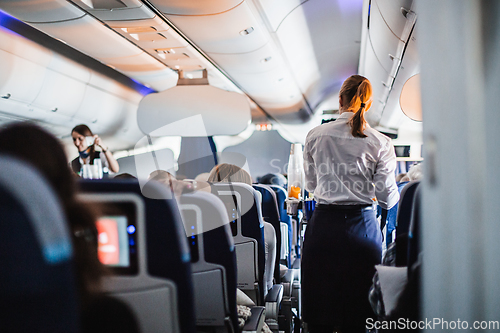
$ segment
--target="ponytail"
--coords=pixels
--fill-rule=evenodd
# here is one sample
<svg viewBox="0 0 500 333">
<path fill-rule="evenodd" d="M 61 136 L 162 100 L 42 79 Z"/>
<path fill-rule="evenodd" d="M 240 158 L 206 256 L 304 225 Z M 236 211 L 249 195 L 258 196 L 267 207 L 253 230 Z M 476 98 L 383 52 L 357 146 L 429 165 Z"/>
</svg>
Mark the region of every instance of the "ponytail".
<svg viewBox="0 0 500 333">
<path fill-rule="evenodd" d="M 346 80 L 341 88 L 340 93 L 344 101 L 347 101 L 348 110 L 355 113 L 348 123 L 351 127 L 351 133 L 354 137 L 358 137 L 362 138 L 367 137 L 363 132 L 367 123 L 363 114 L 371 107 L 372 89 L 370 81 L 364 77 L 359 75 L 353 75 Z"/>
</svg>

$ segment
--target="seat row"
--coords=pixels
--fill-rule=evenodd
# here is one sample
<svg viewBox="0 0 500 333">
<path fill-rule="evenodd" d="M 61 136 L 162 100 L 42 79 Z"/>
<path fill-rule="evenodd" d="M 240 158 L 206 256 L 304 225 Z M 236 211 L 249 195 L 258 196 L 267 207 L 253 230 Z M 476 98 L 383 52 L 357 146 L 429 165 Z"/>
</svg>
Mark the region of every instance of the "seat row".
<svg viewBox="0 0 500 333">
<path fill-rule="evenodd" d="M 209 193 L 201 191 L 186 193 L 176 200 L 169 189 L 162 184 L 150 182 L 143 187 L 135 180 L 110 181 L 84 181 L 80 183 L 81 199 L 100 207 L 100 216 L 96 223 L 99 234 L 99 258 L 112 273 L 104 278 L 102 290 L 126 303 L 135 315 L 141 332 L 239 332 L 237 309 L 237 287 L 242 290 L 257 304 L 243 330 L 249 332 L 260 332 L 265 318 L 272 331 L 291 331 L 291 307 L 281 305 L 282 300 L 291 304 L 291 293 L 284 298 L 279 262 L 289 265 L 290 231 L 286 216 L 280 214 L 276 198 L 277 193 L 283 194 L 284 190 L 256 186 L 257 190 L 246 184 L 212 184 Z M 25 331 L 56 331 L 78 332 L 78 308 L 74 289 L 71 241 L 56 199 L 51 201 L 50 189 L 36 173 L 7 159 L 1 159 L 14 164 L 10 168 L 8 175 L 0 180 L 2 203 L 0 215 L 6 218 L 1 231 L 9 241 L 2 244 L 1 255 L 9 259 L 2 275 L 2 296 L 15 310 L 3 313 L 17 331 L 24 331 L 17 325 L 33 325 Z M 276 285 L 267 291 L 264 281 L 265 253 L 262 225 L 265 217 L 275 227 L 279 252 L 273 274 Z M 21 180 L 29 181 L 30 185 L 20 186 Z M 45 216 L 44 212 L 52 213 L 59 216 Z M 42 190 L 32 190 L 37 183 Z M 283 307 L 290 313 L 283 314 Z M 19 247 L 27 242 L 30 246 Z"/>
</svg>

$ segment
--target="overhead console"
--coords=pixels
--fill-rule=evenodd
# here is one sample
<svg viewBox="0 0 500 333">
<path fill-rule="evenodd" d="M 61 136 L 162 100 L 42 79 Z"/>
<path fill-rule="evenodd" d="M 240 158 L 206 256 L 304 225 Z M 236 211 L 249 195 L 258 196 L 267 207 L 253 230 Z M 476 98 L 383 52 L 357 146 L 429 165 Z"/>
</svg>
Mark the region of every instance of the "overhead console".
<svg viewBox="0 0 500 333">
<path fill-rule="evenodd" d="M 363 16 L 363 42 L 360 63 L 360 74 L 365 76 L 372 82 L 374 95 L 374 99 L 371 111 L 367 114 L 367 118 L 372 125 L 388 129 L 398 129 L 401 125 L 409 120 L 400 109 L 400 96 L 404 85 L 407 80 L 419 72 L 419 60 L 416 45 L 417 36 L 415 26 L 418 14 L 413 11 L 413 0 L 373 0 L 365 2 L 365 12 Z"/>
</svg>

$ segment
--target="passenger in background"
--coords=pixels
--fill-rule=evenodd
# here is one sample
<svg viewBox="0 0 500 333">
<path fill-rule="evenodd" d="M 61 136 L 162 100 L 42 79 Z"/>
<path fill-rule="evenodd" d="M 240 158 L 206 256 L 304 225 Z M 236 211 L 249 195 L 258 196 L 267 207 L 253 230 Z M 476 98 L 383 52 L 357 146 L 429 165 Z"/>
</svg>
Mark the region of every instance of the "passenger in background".
<svg viewBox="0 0 500 333">
<path fill-rule="evenodd" d="M 394 229 L 395 231 L 396 225 L 397 214 L 398 206 L 397 202 L 391 209 L 387 210 L 382 208 L 379 205 L 377 209 L 378 209 L 377 218 L 380 214 L 381 218 L 381 229 L 386 228 L 385 241 L 386 248 L 388 248 L 390 244 L 394 241 L 393 234 Z M 408 183 L 409 179 L 406 173 L 401 173 L 396 176 L 396 181 L 398 188 L 398 192 L 400 193 L 404 186 Z"/>
<path fill-rule="evenodd" d="M 38 170 L 46 179 L 57 194 L 65 213 L 72 237 L 76 267 L 76 278 L 83 312 L 82 316 L 83 332 L 109 332 L 113 331 L 128 332 L 138 332 L 137 325 L 131 312 L 121 301 L 100 295 L 100 281 L 106 270 L 97 258 L 97 230 L 95 226 L 95 214 L 90 207 L 78 200 L 75 179 L 67 166 L 67 158 L 60 142 L 53 136 L 37 126 L 30 124 L 16 124 L 0 131 L 0 153 L 8 154 L 25 161 Z"/>
<path fill-rule="evenodd" d="M 162 170 L 156 170 L 152 172 L 151 172 L 148 178 L 148 180 L 154 180 L 158 182 L 162 183 L 168 186 L 172 189 L 173 189 L 173 183 L 176 179 L 170 172 Z"/>
<path fill-rule="evenodd" d="M 196 176 L 194 180 L 196 181 L 200 181 L 204 182 L 208 181 L 208 180 L 210 173 L 206 172 L 204 173 L 202 173 Z"/>
<path fill-rule="evenodd" d="M 278 173 L 268 173 L 258 179 L 258 183 L 270 185 L 277 185 L 282 187 L 286 189 L 287 181 L 287 179 L 282 175 Z"/>
<path fill-rule="evenodd" d="M 397 175 L 396 178 L 396 182 L 398 183 L 402 182 L 402 179 L 408 174 L 406 173 L 401 173 Z"/>
<path fill-rule="evenodd" d="M 102 166 L 108 168 L 111 172 L 116 173 L 119 171 L 119 165 L 111 152 L 104 144 L 98 135 L 94 135 L 88 126 L 82 124 L 73 128 L 71 134 L 73 142 L 79 153 L 80 156 L 71 161 L 71 167 L 74 173 L 80 174 L 82 164 L 94 164 L 95 158 L 101 158 Z M 96 146 L 100 147 L 102 151 L 96 151 Z"/>
<path fill-rule="evenodd" d="M 419 164 L 414 164 L 410 169 L 407 174 L 409 181 L 412 181 L 421 180 L 423 176 L 423 170 L 422 163 L 417 163 Z"/>
<path fill-rule="evenodd" d="M 114 176 L 113 179 L 137 179 L 136 177 L 131 174 L 127 173 L 121 173 L 121 174 Z"/>
<path fill-rule="evenodd" d="M 217 182 L 240 182 L 245 183 L 252 186 L 252 179 L 250 175 L 243 169 L 235 165 L 226 163 L 222 163 L 215 166 L 211 171 L 208 178 L 208 182 L 216 183 Z"/>
<path fill-rule="evenodd" d="M 252 186 L 252 180 L 250 175 L 246 171 L 235 165 L 224 163 L 217 165 L 211 170 L 208 181 L 212 183 L 222 182 L 225 183 L 235 182 L 245 183 Z M 263 221 L 264 229 L 265 253 L 265 269 L 264 276 L 265 278 L 264 285 L 266 289 L 265 294 L 273 285 L 273 276 L 276 252 L 276 234 L 274 228 L 270 223 Z"/>
<path fill-rule="evenodd" d="M 372 86 L 368 79 L 359 75 L 354 75 L 345 80 L 339 92 L 340 117 L 336 121 L 318 126 L 308 133 L 304 149 L 305 189 L 313 193 L 317 204 L 306 230 L 302 258 L 302 295 L 303 317 L 311 333 L 329 333 L 339 330 L 344 333 L 364 333 L 367 318 L 375 317 L 368 301 L 368 294 L 376 264 L 381 264 L 382 239 L 373 204 L 376 199 L 382 207 L 388 209 L 395 205 L 399 198 L 395 178 L 396 158 L 394 148 L 389 138 L 370 127 L 364 118 L 372 103 Z"/>
</svg>

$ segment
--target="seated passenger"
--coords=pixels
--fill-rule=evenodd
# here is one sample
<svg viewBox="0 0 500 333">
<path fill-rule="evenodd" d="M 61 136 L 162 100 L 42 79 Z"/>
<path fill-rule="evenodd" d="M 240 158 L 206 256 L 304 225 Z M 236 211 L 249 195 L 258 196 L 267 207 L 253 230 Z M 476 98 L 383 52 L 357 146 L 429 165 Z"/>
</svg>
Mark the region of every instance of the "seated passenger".
<svg viewBox="0 0 500 333">
<path fill-rule="evenodd" d="M 53 136 L 44 130 L 32 124 L 15 124 L 0 131 L 0 153 L 4 153 L 23 160 L 39 171 L 53 188 L 59 199 L 66 215 L 66 219 L 69 224 L 72 239 L 76 269 L 76 279 L 83 314 L 82 315 L 82 332 L 108 332 L 112 331 L 129 332 L 138 332 L 138 327 L 131 312 L 125 304 L 115 299 L 100 294 L 100 284 L 101 278 L 105 273 L 105 268 L 99 261 L 97 255 L 97 230 L 95 224 L 95 215 L 91 208 L 78 200 L 75 180 L 72 173 L 67 164 L 67 158 L 60 142 Z"/>
<path fill-rule="evenodd" d="M 101 159 L 103 169 L 106 168 L 110 171 L 116 174 L 119 170 L 119 165 L 111 152 L 98 135 L 94 135 L 88 126 L 82 124 L 73 128 L 71 134 L 75 146 L 78 150 L 79 156 L 71 161 L 71 168 L 76 174 L 80 174 L 82 165 L 87 164 L 94 164 L 95 159 Z M 96 151 L 96 146 L 100 147 L 101 151 Z"/>
<path fill-rule="evenodd" d="M 194 180 L 197 181 L 206 181 L 204 182 L 208 181 L 208 176 L 209 178 L 210 173 L 204 172 L 206 173 L 202 173 L 196 176 Z"/>
<path fill-rule="evenodd" d="M 252 186 L 252 178 L 245 170 L 235 165 L 224 163 L 217 165 L 211 170 L 208 181 L 213 183 L 222 182 L 226 183 L 231 182 L 238 182 L 245 183 Z M 265 282 L 264 280 L 265 294 L 273 285 L 273 276 L 276 251 L 276 236 L 274 228 L 270 223 L 264 221 L 265 258 L 265 269 L 264 274 Z"/>
<path fill-rule="evenodd" d="M 287 180 L 282 174 L 276 173 L 269 173 L 259 178 L 258 181 L 260 184 L 275 185 L 282 186 L 280 187 L 286 188 Z"/>
<path fill-rule="evenodd" d="M 406 173 L 401 173 L 397 175 L 396 178 L 396 182 L 398 183 L 402 182 L 402 179 L 408 174 Z"/>
</svg>

